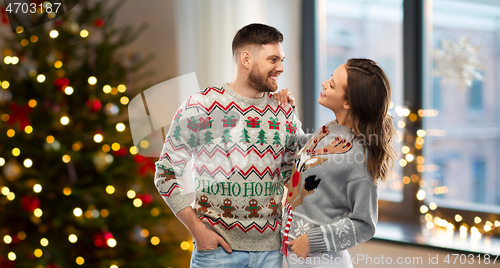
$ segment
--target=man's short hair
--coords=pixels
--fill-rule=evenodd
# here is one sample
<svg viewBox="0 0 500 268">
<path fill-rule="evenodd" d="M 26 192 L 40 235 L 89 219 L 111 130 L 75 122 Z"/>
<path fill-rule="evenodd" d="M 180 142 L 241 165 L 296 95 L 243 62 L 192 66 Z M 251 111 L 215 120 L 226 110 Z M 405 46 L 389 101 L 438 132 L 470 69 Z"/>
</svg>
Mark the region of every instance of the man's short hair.
<svg viewBox="0 0 500 268">
<path fill-rule="evenodd" d="M 280 31 L 273 27 L 264 24 L 254 23 L 255 24 L 250 24 L 240 29 L 233 38 L 232 47 L 233 57 L 237 50 L 245 46 L 250 45 L 262 45 L 278 43 L 283 43 L 283 35 Z"/>
</svg>

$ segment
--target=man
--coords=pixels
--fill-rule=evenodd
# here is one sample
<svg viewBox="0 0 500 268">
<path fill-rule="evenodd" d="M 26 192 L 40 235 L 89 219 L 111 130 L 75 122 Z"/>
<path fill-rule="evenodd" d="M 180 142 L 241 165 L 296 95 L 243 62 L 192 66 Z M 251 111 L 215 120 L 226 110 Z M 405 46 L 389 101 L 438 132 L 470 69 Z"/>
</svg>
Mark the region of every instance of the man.
<svg viewBox="0 0 500 268">
<path fill-rule="evenodd" d="M 219 87 L 210 87 L 190 97 L 180 108 L 173 121 L 159 160 L 156 164 L 155 185 L 173 212 L 188 229 L 194 238 L 195 245 L 190 267 L 282 267 L 282 257 L 280 253 L 281 202 L 284 189 L 283 181 L 289 178 L 295 149 L 297 143 L 296 132 L 300 125 L 295 112 L 289 104 L 279 105 L 269 92 L 276 92 L 278 78 L 284 71 L 282 63 L 285 57 L 282 46 L 283 36 L 277 29 L 263 24 L 250 24 L 239 30 L 233 39 L 232 50 L 236 67 L 234 81 Z M 181 176 L 189 160 L 193 161 L 193 180 L 196 196 L 193 208 L 189 203 Z"/>
</svg>

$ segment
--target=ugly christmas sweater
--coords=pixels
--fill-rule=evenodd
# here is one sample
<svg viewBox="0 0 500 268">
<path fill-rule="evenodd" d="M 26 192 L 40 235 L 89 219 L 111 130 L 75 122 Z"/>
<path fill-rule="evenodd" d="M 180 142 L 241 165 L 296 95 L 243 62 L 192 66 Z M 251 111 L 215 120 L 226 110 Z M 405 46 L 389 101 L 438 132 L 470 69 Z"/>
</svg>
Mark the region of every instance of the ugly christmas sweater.
<svg viewBox="0 0 500 268">
<path fill-rule="evenodd" d="M 259 99 L 246 98 L 235 93 L 226 83 L 221 88 L 210 87 L 190 97 L 179 109 L 172 122 L 164 144 L 160 159 L 156 162 L 155 185 L 174 214 L 191 205 L 186 194 L 195 192 L 195 200 L 193 210 L 206 226 L 220 235 L 230 246 L 233 250 L 252 251 L 267 251 L 280 249 L 281 203 L 284 188 L 284 180 L 290 177 L 297 141 L 297 130 L 301 131 L 300 122 L 291 106 L 280 107 L 270 93 Z M 192 174 L 189 178 L 181 178 L 189 161 Z"/>
<path fill-rule="evenodd" d="M 375 232 L 375 226 L 378 219 L 378 187 L 373 182 L 370 174 L 365 166 L 367 151 L 364 147 L 361 140 L 352 133 L 350 128 L 340 125 L 333 121 L 317 130 L 305 145 L 299 142 L 300 150 L 295 158 L 292 175 L 286 186 L 288 190 L 285 206 L 282 231 L 283 235 L 282 252 L 290 255 L 290 247 L 285 245 L 285 241 L 291 241 L 307 232 L 311 253 L 320 253 L 345 250 L 350 248 L 371 238 Z"/>
</svg>

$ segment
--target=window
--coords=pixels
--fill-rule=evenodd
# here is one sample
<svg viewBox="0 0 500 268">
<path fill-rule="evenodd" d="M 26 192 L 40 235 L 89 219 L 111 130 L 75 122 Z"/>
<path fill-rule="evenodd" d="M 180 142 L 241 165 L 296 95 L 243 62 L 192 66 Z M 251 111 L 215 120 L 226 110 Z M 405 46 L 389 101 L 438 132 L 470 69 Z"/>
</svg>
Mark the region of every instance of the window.
<svg viewBox="0 0 500 268">
<path fill-rule="evenodd" d="M 387 74 L 392 86 L 392 103 L 390 112 L 395 118 L 395 126 L 402 136 L 403 118 L 399 117 L 397 111 L 402 114 L 403 92 L 402 88 L 403 78 L 402 67 L 403 63 L 402 32 L 402 0 L 371 1 L 357 0 L 326 0 L 326 71 L 324 77 L 320 77 L 321 82 L 328 79 L 337 67 L 351 58 L 368 58 L 377 62 Z M 396 201 L 402 201 L 402 171 L 399 166 L 388 182 L 380 184 L 381 198 Z M 325 123 L 335 119 L 334 113 L 315 102 L 316 118 L 315 128 L 319 128 Z M 316 90 L 316 96 L 319 96 L 321 89 L 319 86 Z"/>
<path fill-rule="evenodd" d="M 428 202 L 436 202 L 438 207 L 461 207 L 476 211 L 500 212 L 499 196 L 500 178 L 500 170 L 487 167 L 500 165 L 500 122 L 498 118 L 500 107 L 499 95 L 500 85 L 496 77 L 500 68 L 500 57 L 498 53 L 500 30 L 498 26 L 498 17 L 500 13 L 500 1 L 462 1 L 432 0 L 432 15 L 429 22 L 432 30 L 426 33 L 430 46 L 426 58 L 431 68 L 426 72 L 427 78 L 431 80 L 432 87 L 424 88 L 423 107 L 439 110 L 433 112 L 431 116 L 424 117 L 423 126 L 427 133 L 423 150 L 425 159 L 424 171 L 421 175 L 426 184 L 423 188 L 428 195 Z M 441 171 L 444 160 L 446 164 L 446 172 Z M 441 178 L 442 185 L 436 185 L 437 178 Z M 440 104 L 436 103 L 439 97 Z"/>
</svg>

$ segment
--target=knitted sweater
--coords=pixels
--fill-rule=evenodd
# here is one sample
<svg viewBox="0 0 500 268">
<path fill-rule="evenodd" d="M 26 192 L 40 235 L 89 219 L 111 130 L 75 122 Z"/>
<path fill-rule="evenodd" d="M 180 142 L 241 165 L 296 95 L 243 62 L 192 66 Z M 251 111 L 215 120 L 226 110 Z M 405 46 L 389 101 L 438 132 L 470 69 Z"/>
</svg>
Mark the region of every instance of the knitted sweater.
<svg viewBox="0 0 500 268">
<path fill-rule="evenodd" d="M 230 246 L 233 250 L 252 251 L 266 251 L 279 249 L 280 243 L 281 211 L 281 202 L 284 189 L 283 181 L 289 178 L 297 145 L 297 129 L 301 130 L 297 115 L 288 103 L 283 109 L 269 93 L 258 99 L 245 98 L 236 93 L 225 83 L 222 88 L 210 87 L 190 97 L 179 109 L 172 122 L 159 160 L 156 164 L 155 185 L 174 214 L 191 205 L 185 193 L 196 192 L 193 210 L 207 227 L 220 235 Z M 193 164 L 191 182 L 183 181 L 180 177 L 191 159 Z M 194 185 L 189 189 L 189 184 Z"/>
<path fill-rule="evenodd" d="M 335 120 L 314 132 L 313 137 L 305 145 L 300 143 L 301 149 L 296 156 L 291 178 L 287 184 L 288 194 L 285 205 L 284 221 L 282 229 L 283 240 L 291 241 L 307 232 L 311 253 L 335 252 L 348 249 L 371 238 L 375 232 L 375 226 L 378 219 L 378 186 L 373 183 L 371 176 L 365 165 L 367 151 L 362 144 L 362 141 L 352 134 L 351 129 L 337 124 Z M 283 245 L 282 250 L 286 253 L 288 248 Z"/>
</svg>

